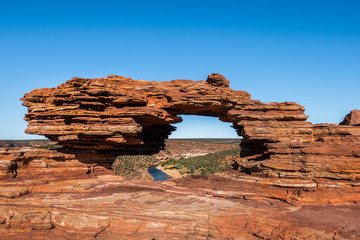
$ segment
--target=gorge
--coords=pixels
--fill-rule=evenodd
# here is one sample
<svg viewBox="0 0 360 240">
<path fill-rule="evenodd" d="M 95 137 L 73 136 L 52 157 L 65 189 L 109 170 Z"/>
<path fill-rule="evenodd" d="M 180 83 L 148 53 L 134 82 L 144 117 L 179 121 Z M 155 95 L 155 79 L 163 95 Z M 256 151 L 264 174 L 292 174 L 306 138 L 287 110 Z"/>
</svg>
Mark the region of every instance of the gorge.
<svg viewBox="0 0 360 240">
<path fill-rule="evenodd" d="M 25 133 L 43 135 L 63 147 L 56 149 L 14 148 L 0 148 L 0 236 L 16 239 L 43 237 L 47 238 L 62 237 L 66 239 L 98 238 L 103 239 L 178 239 L 356 239 L 360 234 L 360 225 L 357 220 L 360 215 L 360 129 L 356 111 L 346 116 L 342 124 L 313 124 L 307 121 L 304 107 L 294 102 L 266 103 L 251 99 L 250 94 L 244 91 L 236 91 L 229 88 L 229 81 L 220 74 L 209 74 L 207 81 L 175 80 L 167 82 L 150 82 L 112 75 L 94 79 L 74 78 L 54 88 L 36 89 L 24 96 L 22 100 L 28 109 L 25 119 L 29 123 Z M 157 183 L 151 181 L 127 180 L 120 176 L 114 176 L 110 166 L 118 155 L 150 155 L 158 152 L 164 148 L 164 142 L 175 128 L 171 125 L 182 121 L 181 114 L 211 116 L 230 123 L 242 139 L 239 169 L 206 176 L 194 176 Z"/>
</svg>

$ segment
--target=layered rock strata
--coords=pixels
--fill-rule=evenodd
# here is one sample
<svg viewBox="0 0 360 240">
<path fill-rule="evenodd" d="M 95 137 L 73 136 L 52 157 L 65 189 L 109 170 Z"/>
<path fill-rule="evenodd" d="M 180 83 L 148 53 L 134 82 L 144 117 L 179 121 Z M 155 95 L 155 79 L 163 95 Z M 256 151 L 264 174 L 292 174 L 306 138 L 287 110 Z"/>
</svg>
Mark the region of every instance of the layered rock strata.
<svg viewBox="0 0 360 240">
<path fill-rule="evenodd" d="M 56 88 L 35 90 L 24 96 L 23 100 L 29 111 L 25 119 L 30 123 L 25 133 L 43 135 L 54 141 L 58 142 L 66 148 L 92 150 L 116 150 L 120 153 L 133 152 L 156 153 L 164 146 L 164 141 L 175 128 L 169 125 L 183 121 L 177 114 L 189 114 L 222 117 L 229 110 L 239 103 L 253 102 L 250 98 L 248 93 L 240 91 L 234 91 L 223 86 L 214 86 L 215 82 L 207 83 L 203 81 L 197 82 L 186 80 L 176 80 L 168 82 L 154 82 L 138 81 L 118 76 L 109 76 L 108 78 L 90 79 L 74 78 Z"/>
<path fill-rule="evenodd" d="M 295 103 L 264 103 L 251 99 L 247 92 L 230 90 L 226 77 L 212 73 L 207 81 L 176 80 L 168 82 L 153 82 L 139 81 L 117 76 L 95 79 L 74 78 L 56 88 L 35 90 L 23 97 L 24 105 L 29 107 L 27 133 L 43 135 L 61 144 L 62 148 L 51 150 L 31 148 L 0 148 L 0 239 L 6 239 L 248 239 L 357 239 L 360 234 L 359 216 L 360 188 L 359 174 L 360 170 L 359 160 L 360 126 L 329 124 L 314 125 L 306 121 L 303 107 Z M 161 182 L 145 181 L 128 181 L 109 170 L 111 164 L 117 154 L 149 154 L 159 151 L 164 145 L 164 141 L 174 128 L 171 124 L 181 121 L 180 114 L 192 114 L 218 117 L 222 121 L 230 122 L 242 138 L 240 169 L 244 172 L 230 171 L 208 176 L 195 176 Z"/>
<path fill-rule="evenodd" d="M 97 175 L 109 174 L 113 174 L 107 161 L 106 156 L 99 160 L 99 155 L 90 155 L 80 152 L 85 155 L 60 152 L 56 150 L 50 150 L 34 148 L 0 148 L 0 180 L 14 182 L 25 182 L 35 180 L 42 182 L 54 182 L 66 179 L 85 179 L 93 177 Z"/>
<path fill-rule="evenodd" d="M 358 194 L 343 191 L 350 183 L 344 182 L 335 187 L 325 182 L 318 184 L 312 181 L 299 181 L 295 179 L 271 178 L 258 177 L 232 171 L 222 173 L 216 176 L 198 176 L 161 182 L 145 181 L 124 181 L 121 177 L 100 175 L 90 179 L 43 182 L 30 187 L 30 181 L 0 182 L 0 192 L 11 187 L 17 190 L 28 188 L 20 194 L 11 198 L 0 196 L 0 239 L 156 239 L 214 239 L 219 240 L 228 239 L 358 239 L 360 232 L 360 225 L 358 220 L 360 209 L 356 202 L 360 200 Z"/>
<path fill-rule="evenodd" d="M 353 110 L 348 114 L 344 117 L 344 120 L 339 124 L 342 125 L 359 126 L 360 126 L 360 110 L 358 109 L 354 109 L 356 110 Z"/>
<path fill-rule="evenodd" d="M 339 179 L 358 179 L 360 175 L 359 141 L 360 137 L 360 126 L 341 126 L 333 124 L 314 125 L 306 121 L 308 117 L 304 113 L 305 108 L 293 102 L 273 103 L 264 103 L 251 99 L 247 92 L 230 90 L 228 80 L 220 74 L 210 74 L 207 81 L 174 80 L 169 82 L 150 82 L 111 75 L 106 78 L 87 79 L 81 78 L 74 78 L 56 88 L 46 89 L 36 89 L 24 96 L 23 100 L 29 111 L 25 118 L 29 123 L 26 133 L 43 135 L 65 147 L 60 151 L 75 152 L 79 155 L 92 155 L 92 162 L 110 166 L 115 156 L 122 154 L 154 154 L 164 147 L 164 141 L 175 128 L 171 125 L 183 121 L 178 115 L 186 114 L 218 117 L 221 121 L 230 122 L 243 139 L 241 143 L 241 156 L 244 160 L 241 164 L 242 169 L 250 174 L 260 172 L 271 176 L 290 177 L 313 177 Z"/>
</svg>

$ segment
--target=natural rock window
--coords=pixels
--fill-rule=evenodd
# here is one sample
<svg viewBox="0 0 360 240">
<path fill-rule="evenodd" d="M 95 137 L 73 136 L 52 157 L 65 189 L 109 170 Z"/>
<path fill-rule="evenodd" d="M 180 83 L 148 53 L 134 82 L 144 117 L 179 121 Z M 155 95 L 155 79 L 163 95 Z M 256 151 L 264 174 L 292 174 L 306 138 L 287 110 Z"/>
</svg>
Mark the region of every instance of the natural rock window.
<svg viewBox="0 0 360 240">
<path fill-rule="evenodd" d="M 75 154 L 78 160 L 87 164 L 95 164 L 110 167 L 116 156 L 130 154 L 155 154 L 164 148 L 164 142 L 175 129 L 172 125 L 181 122 L 180 115 L 195 115 L 216 117 L 225 122 L 232 123 L 238 134 L 243 137 L 240 155 L 244 162 L 243 166 L 249 174 L 259 172 L 278 177 L 327 177 L 351 179 L 360 177 L 360 168 L 352 169 L 348 161 L 357 162 L 360 155 L 358 146 L 359 132 L 357 127 L 326 124 L 315 125 L 306 121 L 308 117 L 304 113 L 304 107 L 294 102 L 264 103 L 250 98 L 250 94 L 244 91 L 236 91 L 229 88 L 229 81 L 221 74 L 210 74 L 207 81 L 175 80 L 167 82 L 150 82 L 112 75 L 105 78 L 86 79 L 82 78 L 74 78 L 52 89 L 36 89 L 22 98 L 29 111 L 25 118 L 30 123 L 25 133 L 42 135 L 64 146 L 60 151 Z M 323 159 L 336 158 L 337 165 Z"/>
</svg>

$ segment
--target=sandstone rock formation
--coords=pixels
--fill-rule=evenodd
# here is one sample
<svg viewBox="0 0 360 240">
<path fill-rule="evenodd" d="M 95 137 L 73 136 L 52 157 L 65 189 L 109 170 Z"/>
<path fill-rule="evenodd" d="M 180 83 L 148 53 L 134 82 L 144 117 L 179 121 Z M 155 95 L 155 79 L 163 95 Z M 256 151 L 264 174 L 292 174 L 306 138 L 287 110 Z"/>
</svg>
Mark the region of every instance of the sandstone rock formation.
<svg viewBox="0 0 360 240">
<path fill-rule="evenodd" d="M 38 182 L 36 186 L 30 186 L 30 182 L 21 181 L 6 185 L 0 181 L 0 193 L 5 188 L 14 188 L 14 192 L 20 192 L 22 188 L 21 196 L 12 198 L 0 198 L 0 239 L 105 239 L 155 239 L 159 240 L 178 239 L 212 239 L 216 240 L 235 239 L 247 239 L 251 240 L 270 239 L 358 239 L 360 228 L 359 218 L 360 210 L 357 204 L 344 204 L 344 199 L 355 200 L 356 193 L 342 195 L 341 184 L 347 187 L 351 184 L 344 182 L 334 187 L 325 182 L 318 184 L 310 180 L 300 182 L 296 179 L 262 178 L 235 172 L 225 172 L 216 176 L 198 176 L 161 182 L 145 181 L 123 181 L 121 177 L 100 175 L 94 178 L 74 180 L 51 181 L 47 184 Z"/>
<path fill-rule="evenodd" d="M 229 87 L 229 85 L 230 81 L 226 79 L 223 75 L 217 73 L 213 73 L 213 74 L 208 75 L 207 81 L 206 82 L 214 86 L 218 86 Z"/>
<path fill-rule="evenodd" d="M 154 154 L 164 147 L 164 141 L 175 128 L 171 125 L 183 121 L 178 115 L 188 114 L 218 117 L 222 121 L 231 122 L 239 135 L 244 138 L 241 144 L 241 156 L 246 160 L 241 167 L 247 172 L 261 172 L 272 176 L 289 177 L 322 177 L 340 179 L 358 179 L 360 175 L 360 152 L 359 148 L 360 128 L 352 126 L 343 126 L 327 124 L 313 125 L 305 120 L 309 117 L 303 113 L 305 109 L 298 104 L 289 102 L 279 103 L 264 103 L 250 98 L 250 94 L 243 91 L 235 91 L 229 88 L 226 78 L 218 74 L 210 74 L 207 81 L 174 80 L 169 82 L 150 82 L 111 75 L 106 78 L 87 79 L 75 78 L 55 88 L 47 89 L 36 89 L 24 96 L 23 100 L 29 111 L 25 118 L 29 123 L 26 133 L 43 135 L 64 146 L 63 151 L 74 152 L 79 156 L 91 156 L 91 161 L 86 157 L 78 160 L 88 163 L 100 164 L 109 167 L 115 156 L 122 154 Z"/>
<path fill-rule="evenodd" d="M 203 81 L 197 82 L 186 80 L 176 80 L 168 82 L 153 82 L 139 81 L 112 75 L 107 78 L 91 79 L 75 78 L 56 88 L 35 90 L 24 96 L 23 100 L 29 111 L 25 118 L 29 123 L 26 133 L 43 135 L 54 141 L 58 142 L 67 148 L 82 150 L 117 150 L 117 154 L 130 153 L 134 152 L 153 153 L 158 152 L 164 145 L 164 141 L 175 128 L 169 125 L 183 121 L 177 114 L 192 114 L 221 117 L 229 110 L 240 103 L 251 103 L 248 92 L 234 91 L 228 88 L 214 86 Z"/>
<path fill-rule="evenodd" d="M 43 135 L 63 146 L 59 149 L 50 150 L 29 148 L 0 148 L 0 238 L 13 239 L 91 239 L 263 239 L 357 239 L 360 234 L 359 218 L 360 214 L 360 126 L 328 124 L 312 124 L 308 122 L 303 107 L 295 103 L 264 103 L 251 99 L 247 92 L 230 90 L 226 77 L 212 73 L 206 81 L 175 80 L 168 82 L 149 82 L 111 75 L 106 78 L 88 79 L 74 78 L 56 88 L 46 89 L 36 89 L 24 96 L 23 100 L 29 111 L 25 119 L 29 122 L 27 133 Z M 242 160 L 239 164 L 242 172 L 230 171 L 211 176 L 196 176 L 157 183 L 149 181 L 126 181 L 109 170 L 112 162 L 118 154 L 152 154 L 163 148 L 164 141 L 175 128 L 171 124 L 181 122 L 180 114 L 188 114 L 218 117 L 221 121 L 230 122 L 243 139 L 240 146 Z M 15 179 L 11 166 L 16 162 L 18 166 Z"/>
<path fill-rule="evenodd" d="M 339 124 L 341 125 L 345 125 L 356 126 L 360 126 L 360 110 L 358 109 L 354 109 L 356 110 L 352 110 L 349 114 L 345 116 L 344 120 Z"/>
</svg>

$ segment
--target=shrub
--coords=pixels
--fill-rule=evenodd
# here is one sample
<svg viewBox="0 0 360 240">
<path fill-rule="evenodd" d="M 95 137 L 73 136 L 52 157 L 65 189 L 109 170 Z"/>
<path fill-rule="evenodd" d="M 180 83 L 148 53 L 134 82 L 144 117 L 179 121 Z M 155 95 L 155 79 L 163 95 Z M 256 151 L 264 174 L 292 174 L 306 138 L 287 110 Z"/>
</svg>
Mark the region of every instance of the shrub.
<svg viewBox="0 0 360 240">
<path fill-rule="evenodd" d="M 62 146 L 58 144 L 50 144 L 46 145 L 39 146 L 36 148 L 43 149 L 52 150 L 56 150 L 62 148 Z"/>
<path fill-rule="evenodd" d="M 122 155 L 117 157 L 112 166 L 112 168 L 116 175 L 119 175 L 125 177 L 129 179 L 136 178 L 141 178 L 142 175 L 144 171 L 146 171 L 149 166 L 153 164 L 157 161 L 156 158 L 150 155 Z"/>
<path fill-rule="evenodd" d="M 195 175 L 212 174 L 228 169 L 232 168 L 231 164 L 234 159 L 238 158 L 240 153 L 240 149 L 234 149 L 228 150 L 213 153 L 202 156 L 192 157 L 184 159 L 185 158 L 175 159 L 170 159 L 165 162 L 162 162 L 161 165 L 171 169 L 177 169 L 181 174 L 185 176 L 190 175 Z"/>
</svg>

